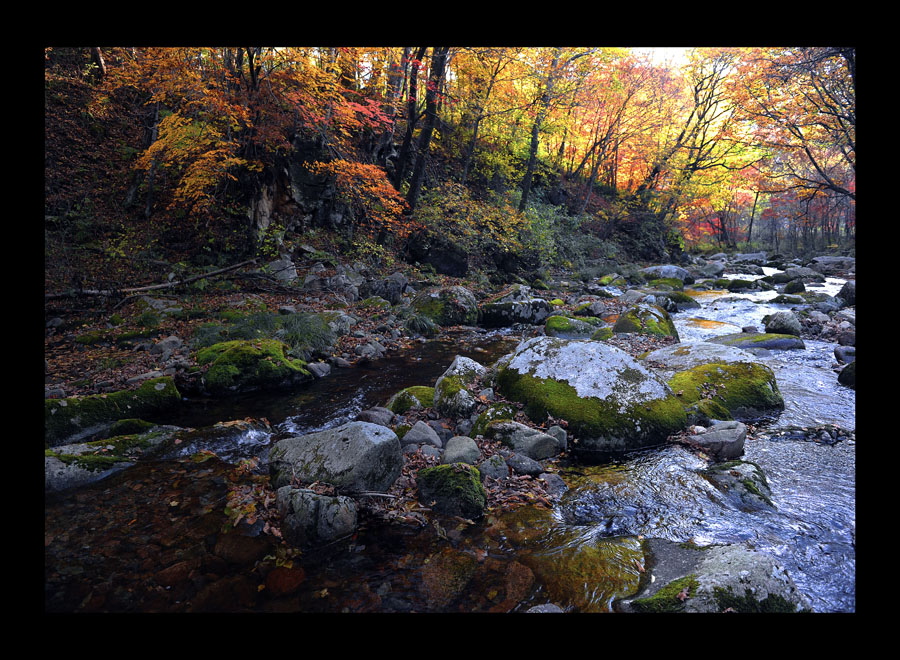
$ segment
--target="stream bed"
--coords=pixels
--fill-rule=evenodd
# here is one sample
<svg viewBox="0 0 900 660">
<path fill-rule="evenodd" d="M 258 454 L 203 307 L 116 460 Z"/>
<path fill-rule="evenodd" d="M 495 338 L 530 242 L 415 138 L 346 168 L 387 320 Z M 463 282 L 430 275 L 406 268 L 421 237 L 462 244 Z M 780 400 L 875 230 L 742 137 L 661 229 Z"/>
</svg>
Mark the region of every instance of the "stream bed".
<svg viewBox="0 0 900 660">
<path fill-rule="evenodd" d="M 355 538 L 301 556 L 264 576 L 254 566 L 275 551 L 251 540 L 225 548 L 216 533 L 222 526 L 227 471 L 238 458 L 264 457 L 273 438 L 305 433 L 342 424 L 408 385 L 432 385 L 458 353 L 488 365 L 515 347 L 520 337 L 505 332 L 479 332 L 422 343 L 410 351 L 332 374 L 293 393 L 244 396 L 227 401 L 191 400 L 170 424 L 198 427 L 243 417 L 267 418 L 273 434 L 254 431 L 179 449 L 165 460 L 142 463 L 95 484 L 45 501 L 45 609 L 50 612 L 249 611 L 276 612 L 519 612 L 537 604 L 554 603 L 571 612 L 610 612 L 616 600 L 635 593 L 643 571 L 642 538 L 654 537 L 702 545 L 741 542 L 778 559 L 818 613 L 855 611 L 855 441 L 814 442 L 786 431 L 795 427 L 832 425 L 855 431 L 855 392 L 838 384 L 831 344 L 806 340 L 806 350 L 776 351 L 759 359 L 773 369 L 787 406 L 783 414 L 747 439 L 744 458 L 762 467 L 772 491 L 773 509 L 748 510 L 725 496 L 698 473 L 707 463 L 681 446 L 672 445 L 641 452 L 606 465 L 560 465 L 569 489 L 552 509 L 525 507 L 512 512 L 488 514 L 482 522 L 451 527 L 363 524 Z M 718 291 L 698 298 L 702 308 L 673 315 L 682 341 L 699 340 L 760 324 L 763 315 L 789 307 L 767 303 L 773 292 L 736 295 Z M 202 463 L 189 456 L 205 448 L 218 456 Z M 833 295 L 844 281 L 828 278 L 825 291 Z"/>
</svg>

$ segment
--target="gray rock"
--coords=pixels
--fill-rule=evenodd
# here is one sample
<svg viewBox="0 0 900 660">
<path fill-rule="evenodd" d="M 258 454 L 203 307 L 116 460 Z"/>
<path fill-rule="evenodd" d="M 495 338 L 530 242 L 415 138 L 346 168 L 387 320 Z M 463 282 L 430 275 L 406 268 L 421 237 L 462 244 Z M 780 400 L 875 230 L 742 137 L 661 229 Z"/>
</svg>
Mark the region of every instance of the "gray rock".
<svg viewBox="0 0 900 660">
<path fill-rule="evenodd" d="M 731 260 L 736 263 L 752 263 L 760 266 L 767 262 L 766 252 L 764 251 L 753 253 L 739 253 L 732 256 Z"/>
<path fill-rule="evenodd" d="M 798 317 L 793 312 L 787 311 L 781 311 L 764 318 L 765 328 L 767 333 L 786 334 L 797 336 L 801 335 L 802 327 Z"/>
<path fill-rule="evenodd" d="M 838 363 L 847 364 L 855 360 L 855 346 L 846 346 L 840 345 L 835 347 L 834 352 L 835 357 Z"/>
<path fill-rule="evenodd" d="M 357 415 L 357 421 L 362 421 L 369 422 L 383 426 L 389 427 L 395 416 L 393 412 L 386 408 L 380 407 L 373 407 L 373 408 L 362 411 Z"/>
<path fill-rule="evenodd" d="M 287 484 L 276 491 L 276 505 L 283 518 L 283 537 L 290 544 L 299 547 L 303 547 L 325 543 L 349 536 L 357 530 L 358 508 L 355 501 L 345 496 L 332 497 L 318 494 L 310 490 L 293 488 Z"/>
<path fill-rule="evenodd" d="M 440 448 L 443 444 L 440 438 L 433 428 L 423 421 L 418 421 L 411 429 L 407 431 L 400 442 L 403 445 L 413 444 L 417 445 L 426 444 Z"/>
<path fill-rule="evenodd" d="M 306 368 L 317 378 L 322 378 L 330 374 L 331 367 L 328 363 L 322 362 L 317 362 L 313 363 L 309 363 Z"/>
<path fill-rule="evenodd" d="M 471 383 L 477 378 L 484 375 L 487 371 L 485 367 L 472 359 L 457 355 L 450 366 L 435 383 L 433 406 L 440 414 L 452 418 L 458 418 L 467 417 L 473 413 L 477 406 L 477 401 L 472 393 L 467 390 L 465 386 Z"/>
<path fill-rule="evenodd" d="M 564 429 L 557 425 L 553 425 L 547 430 L 547 434 L 556 438 L 557 440 L 560 452 L 565 452 L 567 449 L 567 433 Z"/>
<path fill-rule="evenodd" d="M 692 436 L 691 440 L 716 461 L 734 460 L 743 454 L 747 428 L 743 423 L 735 421 L 723 421 L 715 424 L 704 433 Z"/>
<path fill-rule="evenodd" d="M 556 438 L 520 423 L 511 421 L 492 423 L 488 428 L 489 435 L 500 440 L 505 445 L 509 447 L 515 452 L 536 460 L 542 460 L 553 456 L 559 453 L 559 444 Z"/>
<path fill-rule="evenodd" d="M 477 444 L 472 438 L 464 436 L 454 436 L 447 441 L 442 459 L 442 463 L 464 463 L 475 465 L 481 460 L 482 456 Z"/>
<path fill-rule="evenodd" d="M 480 324 L 485 327 L 507 327 L 517 323 L 523 323 L 537 325 L 541 323 L 552 314 L 553 308 L 547 301 L 539 298 L 534 298 L 529 300 L 487 303 L 481 306 L 481 319 Z"/>
<path fill-rule="evenodd" d="M 544 481 L 547 485 L 550 495 L 555 498 L 559 497 L 568 490 L 568 486 L 560 475 L 556 473 L 549 473 L 545 472 L 538 475 L 538 479 Z"/>
<path fill-rule="evenodd" d="M 502 455 L 496 454 L 476 465 L 481 473 L 482 479 L 489 477 L 495 479 L 508 478 L 510 469 Z"/>
<path fill-rule="evenodd" d="M 673 265 L 658 265 L 644 268 L 640 271 L 644 274 L 647 279 L 676 278 L 683 282 L 691 276 L 686 269 Z"/>
<path fill-rule="evenodd" d="M 843 299 L 847 306 L 855 306 L 855 280 L 848 280 L 843 286 L 837 295 L 842 299 Z"/>
<path fill-rule="evenodd" d="M 338 427 L 301 436 L 282 439 L 273 445 L 268 456 L 273 488 L 289 485 L 294 475 L 303 483 L 321 481 L 334 485 L 348 492 L 373 491 L 383 492 L 388 489 L 400 474 L 402 466 L 400 441 L 392 430 L 369 422 L 355 421 Z"/>
<path fill-rule="evenodd" d="M 646 563 L 651 573 L 651 579 L 642 582 L 643 586 L 638 594 L 619 603 L 619 609 L 626 611 L 644 611 L 646 600 L 677 581 L 683 581 L 692 575 L 696 581 L 694 588 L 689 590 L 685 598 L 656 599 L 656 606 L 670 612 L 698 612 L 721 613 L 728 607 L 737 612 L 802 610 L 811 608 L 809 601 L 799 590 L 784 568 L 768 555 L 754 551 L 741 544 L 696 548 L 661 539 L 647 539 L 646 544 L 652 560 Z"/>
<path fill-rule="evenodd" d="M 643 360 L 646 364 L 661 365 L 666 369 L 678 371 L 692 368 L 701 364 L 716 363 L 751 362 L 755 361 L 754 355 L 742 349 L 709 342 L 697 341 L 695 342 L 684 342 L 655 350 L 644 356 Z"/>
<path fill-rule="evenodd" d="M 564 611 L 559 605 L 548 603 L 534 606 L 529 608 L 525 613 L 564 613 Z"/>
<path fill-rule="evenodd" d="M 507 465 L 516 473 L 525 475 L 536 476 L 544 472 L 543 466 L 537 461 L 522 454 L 517 453 L 506 459 Z"/>
<path fill-rule="evenodd" d="M 294 283 L 298 278 L 298 274 L 295 266 L 289 257 L 284 257 L 271 262 L 267 265 L 268 271 L 278 280 L 285 283 Z"/>
</svg>

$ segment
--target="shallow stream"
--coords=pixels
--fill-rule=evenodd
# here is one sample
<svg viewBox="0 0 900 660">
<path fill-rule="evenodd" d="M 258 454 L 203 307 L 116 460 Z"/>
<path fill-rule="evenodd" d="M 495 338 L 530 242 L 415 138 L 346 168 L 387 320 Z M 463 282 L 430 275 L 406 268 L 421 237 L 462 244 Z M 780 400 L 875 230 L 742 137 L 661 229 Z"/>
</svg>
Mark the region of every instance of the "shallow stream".
<svg viewBox="0 0 900 660">
<path fill-rule="evenodd" d="M 698 473 L 707 465 L 693 453 L 674 445 L 642 452 L 612 464 L 594 466 L 572 465 L 560 470 L 570 489 L 552 510 L 526 507 L 513 513 L 489 515 L 477 525 L 366 525 L 354 539 L 296 559 L 305 574 L 301 587 L 281 597 L 264 588 L 250 565 L 210 560 L 208 547 L 220 524 L 226 464 L 247 456 L 264 456 L 273 437 L 301 434 L 351 421 L 361 410 L 380 404 L 404 386 L 432 384 L 458 353 L 488 364 L 514 348 L 519 337 L 494 331 L 425 342 L 407 353 L 334 373 L 292 394 L 244 396 L 227 402 L 192 400 L 171 424 L 197 427 L 243 417 L 268 418 L 274 434 L 251 432 L 181 448 L 184 456 L 206 448 L 224 460 L 195 464 L 178 457 L 132 467 L 102 482 L 45 502 L 45 606 L 48 611 L 277 611 L 311 612 L 506 611 L 552 602 L 569 611 L 611 612 L 615 600 L 635 593 L 644 566 L 640 538 L 655 537 L 706 544 L 745 542 L 782 563 L 818 612 L 847 612 L 855 610 L 855 443 L 817 443 L 779 432 L 794 426 L 829 425 L 855 430 L 855 392 L 837 384 L 831 343 L 806 341 L 806 350 L 776 351 L 760 359 L 773 368 L 788 409 L 747 442 L 744 459 L 760 465 L 771 487 L 774 509 L 749 509 L 723 495 Z M 733 333 L 786 306 L 767 303 L 774 293 L 740 294 L 717 292 L 698 297 L 703 307 L 674 315 L 682 342 Z M 167 579 L 182 564 L 193 571 L 190 582 Z M 833 295 L 844 281 L 829 279 L 825 291 Z"/>
</svg>

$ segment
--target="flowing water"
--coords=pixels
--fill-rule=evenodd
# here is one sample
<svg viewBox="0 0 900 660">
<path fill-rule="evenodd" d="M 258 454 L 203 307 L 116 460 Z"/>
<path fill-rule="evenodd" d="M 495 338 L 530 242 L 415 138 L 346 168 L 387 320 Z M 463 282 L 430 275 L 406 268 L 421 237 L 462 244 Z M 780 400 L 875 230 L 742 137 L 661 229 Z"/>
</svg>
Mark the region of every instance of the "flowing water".
<svg viewBox="0 0 900 660">
<path fill-rule="evenodd" d="M 488 364 L 514 348 L 519 337 L 497 332 L 465 335 L 425 343 L 406 353 L 331 374 L 295 393 L 190 401 L 172 424 L 197 427 L 244 417 L 267 418 L 273 431 L 248 430 L 187 445 L 166 460 L 135 466 L 97 484 L 48 500 L 45 509 L 45 607 L 50 611 L 186 611 L 207 609 L 310 612 L 505 611 L 553 601 L 570 611 L 609 612 L 615 600 L 635 593 L 643 570 L 640 537 L 657 537 L 700 544 L 743 543 L 778 558 L 818 612 L 855 611 L 855 442 L 814 442 L 789 430 L 799 426 L 855 428 L 855 392 L 837 384 L 831 343 L 806 341 L 806 350 L 776 351 L 758 358 L 774 370 L 787 407 L 784 414 L 747 440 L 744 459 L 757 463 L 766 474 L 775 507 L 754 508 L 728 498 L 699 473 L 708 464 L 696 455 L 675 445 L 645 451 L 602 466 L 570 465 L 560 470 L 570 488 L 553 509 L 523 507 L 511 513 L 489 515 L 477 525 L 365 525 L 354 539 L 301 557 L 306 576 L 300 588 L 283 597 L 269 597 L 252 569 L 211 564 L 203 549 L 223 520 L 215 517 L 224 497 L 226 462 L 192 463 L 185 457 L 206 448 L 225 461 L 265 454 L 273 438 L 304 433 L 342 424 L 406 386 L 432 384 L 458 353 Z M 700 340 L 762 324 L 762 316 L 788 307 L 769 303 L 775 292 L 736 294 L 719 291 L 697 297 L 703 308 L 674 315 L 682 341 Z M 172 586 L 163 576 L 183 564 L 193 568 L 191 581 Z M 844 282 L 830 278 L 822 289 L 833 296 Z"/>
</svg>

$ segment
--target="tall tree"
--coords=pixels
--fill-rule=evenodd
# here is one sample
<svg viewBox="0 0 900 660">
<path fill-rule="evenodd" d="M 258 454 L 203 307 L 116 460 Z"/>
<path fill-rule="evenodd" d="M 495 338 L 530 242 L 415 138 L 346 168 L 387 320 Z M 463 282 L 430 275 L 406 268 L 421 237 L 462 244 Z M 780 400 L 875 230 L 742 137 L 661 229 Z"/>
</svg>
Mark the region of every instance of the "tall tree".
<svg viewBox="0 0 900 660">
<path fill-rule="evenodd" d="M 437 120 L 437 114 L 438 96 L 444 76 L 445 68 L 449 47 L 435 47 L 433 50 L 429 77 L 426 89 L 426 101 L 425 118 L 418 144 L 417 157 L 409 189 L 406 200 L 410 208 L 414 210 L 421 190 L 428 153 L 434 127 Z"/>
</svg>

